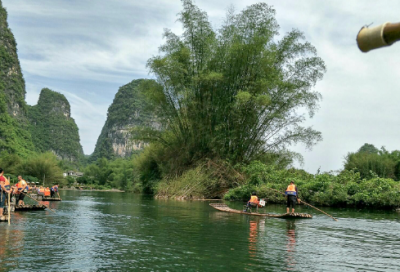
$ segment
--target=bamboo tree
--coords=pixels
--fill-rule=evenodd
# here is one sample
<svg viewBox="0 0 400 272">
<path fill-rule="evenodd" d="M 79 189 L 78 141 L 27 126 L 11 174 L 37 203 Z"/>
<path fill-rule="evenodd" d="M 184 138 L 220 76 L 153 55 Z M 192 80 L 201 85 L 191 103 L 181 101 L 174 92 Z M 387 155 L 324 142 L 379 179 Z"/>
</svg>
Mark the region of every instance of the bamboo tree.
<svg viewBox="0 0 400 272">
<path fill-rule="evenodd" d="M 144 130 L 136 137 L 157 142 L 173 152 L 177 149 L 181 150 L 180 155 L 185 158 L 180 162 L 188 164 L 205 157 L 220 157 L 236 162 L 248 161 L 266 154 L 288 154 L 287 149 L 291 144 L 302 142 L 309 148 L 321 139 L 321 134 L 313 129 L 300 126 L 306 117 L 298 112 L 304 108 L 311 118 L 317 108 L 320 94 L 314 90 L 315 83 L 321 79 L 325 70 L 324 62 L 317 56 L 316 49 L 309 43 L 304 41 L 304 36 L 299 30 L 293 30 L 277 41 L 276 37 L 279 33 L 279 26 L 275 19 L 275 10 L 264 3 L 252 5 L 237 14 L 229 10 L 225 21 L 219 30 L 212 29 L 206 13 L 202 11 L 189 0 L 183 0 L 183 11 L 178 15 L 184 30 L 182 36 L 175 35 L 168 29 L 164 34 L 166 41 L 160 48 L 160 54 L 148 60 L 148 67 L 155 77 L 157 82 L 143 82 L 141 90 L 149 100 L 153 110 L 165 125 L 164 131 Z"/>
</svg>

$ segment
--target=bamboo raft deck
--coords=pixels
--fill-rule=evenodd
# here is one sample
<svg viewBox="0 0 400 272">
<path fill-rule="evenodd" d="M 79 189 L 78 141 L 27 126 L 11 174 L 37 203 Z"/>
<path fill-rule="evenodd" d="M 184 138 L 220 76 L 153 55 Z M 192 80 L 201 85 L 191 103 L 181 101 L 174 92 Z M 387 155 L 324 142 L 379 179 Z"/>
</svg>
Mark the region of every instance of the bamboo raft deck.
<svg viewBox="0 0 400 272">
<path fill-rule="evenodd" d="M 41 201 L 61 201 L 63 200 L 59 197 L 53 197 L 53 198 L 49 196 L 46 196 L 34 194 L 30 194 L 29 196 L 36 200 Z"/>
<path fill-rule="evenodd" d="M 15 210 L 16 212 L 19 211 L 30 211 L 41 210 L 45 210 L 46 208 L 46 206 L 38 204 L 39 205 L 25 205 L 15 206 Z"/>
<path fill-rule="evenodd" d="M 217 210 L 232 213 L 245 214 L 257 216 L 271 217 L 278 218 L 287 218 L 285 219 L 294 218 L 312 218 L 312 215 L 304 213 L 298 213 L 272 214 L 264 213 L 246 212 L 230 208 L 226 204 L 222 203 L 210 203 L 209 205 Z"/>
</svg>

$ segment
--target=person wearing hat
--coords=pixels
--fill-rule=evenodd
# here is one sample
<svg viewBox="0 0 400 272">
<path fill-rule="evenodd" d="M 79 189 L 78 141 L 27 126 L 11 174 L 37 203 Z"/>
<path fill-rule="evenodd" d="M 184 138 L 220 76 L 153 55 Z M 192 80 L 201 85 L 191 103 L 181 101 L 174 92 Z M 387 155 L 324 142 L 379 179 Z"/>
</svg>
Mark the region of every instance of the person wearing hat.
<svg viewBox="0 0 400 272">
<path fill-rule="evenodd" d="M 295 206 L 297 201 L 299 201 L 298 196 L 298 192 L 297 188 L 294 183 L 294 181 L 291 181 L 285 192 L 285 193 L 287 200 L 287 212 L 288 214 L 291 206 L 292 208 L 292 213 L 296 212 L 295 211 Z"/>
</svg>

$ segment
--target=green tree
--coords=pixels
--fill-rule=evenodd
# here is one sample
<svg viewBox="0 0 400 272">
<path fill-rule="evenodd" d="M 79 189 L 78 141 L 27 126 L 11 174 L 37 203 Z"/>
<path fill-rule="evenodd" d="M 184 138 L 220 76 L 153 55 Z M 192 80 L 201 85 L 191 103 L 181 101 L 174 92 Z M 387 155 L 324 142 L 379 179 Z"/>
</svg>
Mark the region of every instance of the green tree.
<svg viewBox="0 0 400 272">
<path fill-rule="evenodd" d="M 189 0 L 183 0 L 183 11 L 178 15 L 184 31 L 181 37 L 168 30 L 163 34 L 167 42 L 160 47 L 161 55 L 151 58 L 147 65 L 157 81 L 143 81 L 141 88 L 165 126 L 163 131 L 147 129 L 142 130 L 141 138 L 162 144 L 170 152 L 163 157 L 178 165 L 190 164 L 204 157 L 218 157 L 228 159 L 232 162 L 248 162 L 267 153 L 284 154 L 290 144 L 301 142 L 310 147 L 321 139 L 321 134 L 309 127 L 302 127 L 305 116 L 298 111 L 304 108 L 312 118 L 321 95 L 312 88 L 321 79 L 325 70 L 324 62 L 317 56 L 315 48 L 309 43 L 304 41 L 304 36 L 299 30 L 293 30 L 277 41 L 279 26 L 275 19 L 275 10 L 264 3 L 251 5 L 237 15 L 229 11 L 226 20 L 219 30 L 212 29 L 206 13 L 202 11 Z"/>
<path fill-rule="evenodd" d="M 353 153 L 349 153 L 346 157 L 344 166 L 345 170 L 354 170 L 359 173 L 362 178 L 370 179 L 376 176 L 383 178 L 389 178 L 399 180 L 400 168 L 400 152 L 396 150 L 392 152 L 390 152 L 383 147 L 382 146 L 380 150 L 371 144 L 364 144 L 357 152 Z"/>
<path fill-rule="evenodd" d="M 359 153 L 363 153 L 378 154 L 379 150 L 375 146 L 371 144 L 365 143 L 358 151 Z"/>
<path fill-rule="evenodd" d="M 37 154 L 26 159 L 20 166 L 19 172 L 23 175 L 28 175 L 37 178 L 40 182 L 45 180 L 45 185 L 48 186 L 64 182 L 63 174 L 61 169 L 58 165 L 58 161 L 55 155 L 50 152 L 46 152 L 48 153 Z"/>
</svg>

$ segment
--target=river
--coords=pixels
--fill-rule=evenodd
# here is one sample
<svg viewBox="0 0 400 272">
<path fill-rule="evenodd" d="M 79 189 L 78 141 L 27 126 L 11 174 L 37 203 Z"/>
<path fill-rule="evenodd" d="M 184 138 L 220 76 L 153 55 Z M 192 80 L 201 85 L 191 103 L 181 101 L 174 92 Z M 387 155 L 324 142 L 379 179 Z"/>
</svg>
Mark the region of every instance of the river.
<svg viewBox="0 0 400 272">
<path fill-rule="evenodd" d="M 398 271 L 400 262 L 400 214 L 392 211 L 373 211 L 349 209 L 323 209 L 338 218 L 339 222 L 306 207 L 298 207 L 297 211 L 311 213 L 315 218 L 290 220 L 225 213 L 215 210 L 203 201 L 186 202 L 167 200 L 156 200 L 150 197 L 124 193 L 77 191 L 61 191 L 62 202 L 50 202 L 50 207 L 56 210 L 56 214 L 50 211 L 21 212 L 13 214 L 11 225 L 0 223 L 0 271 L 342 271 Z M 279 213 L 285 211 L 285 206 L 267 204 L 265 211 Z M 232 207 L 241 209 L 243 203 L 227 203 Z"/>
</svg>

